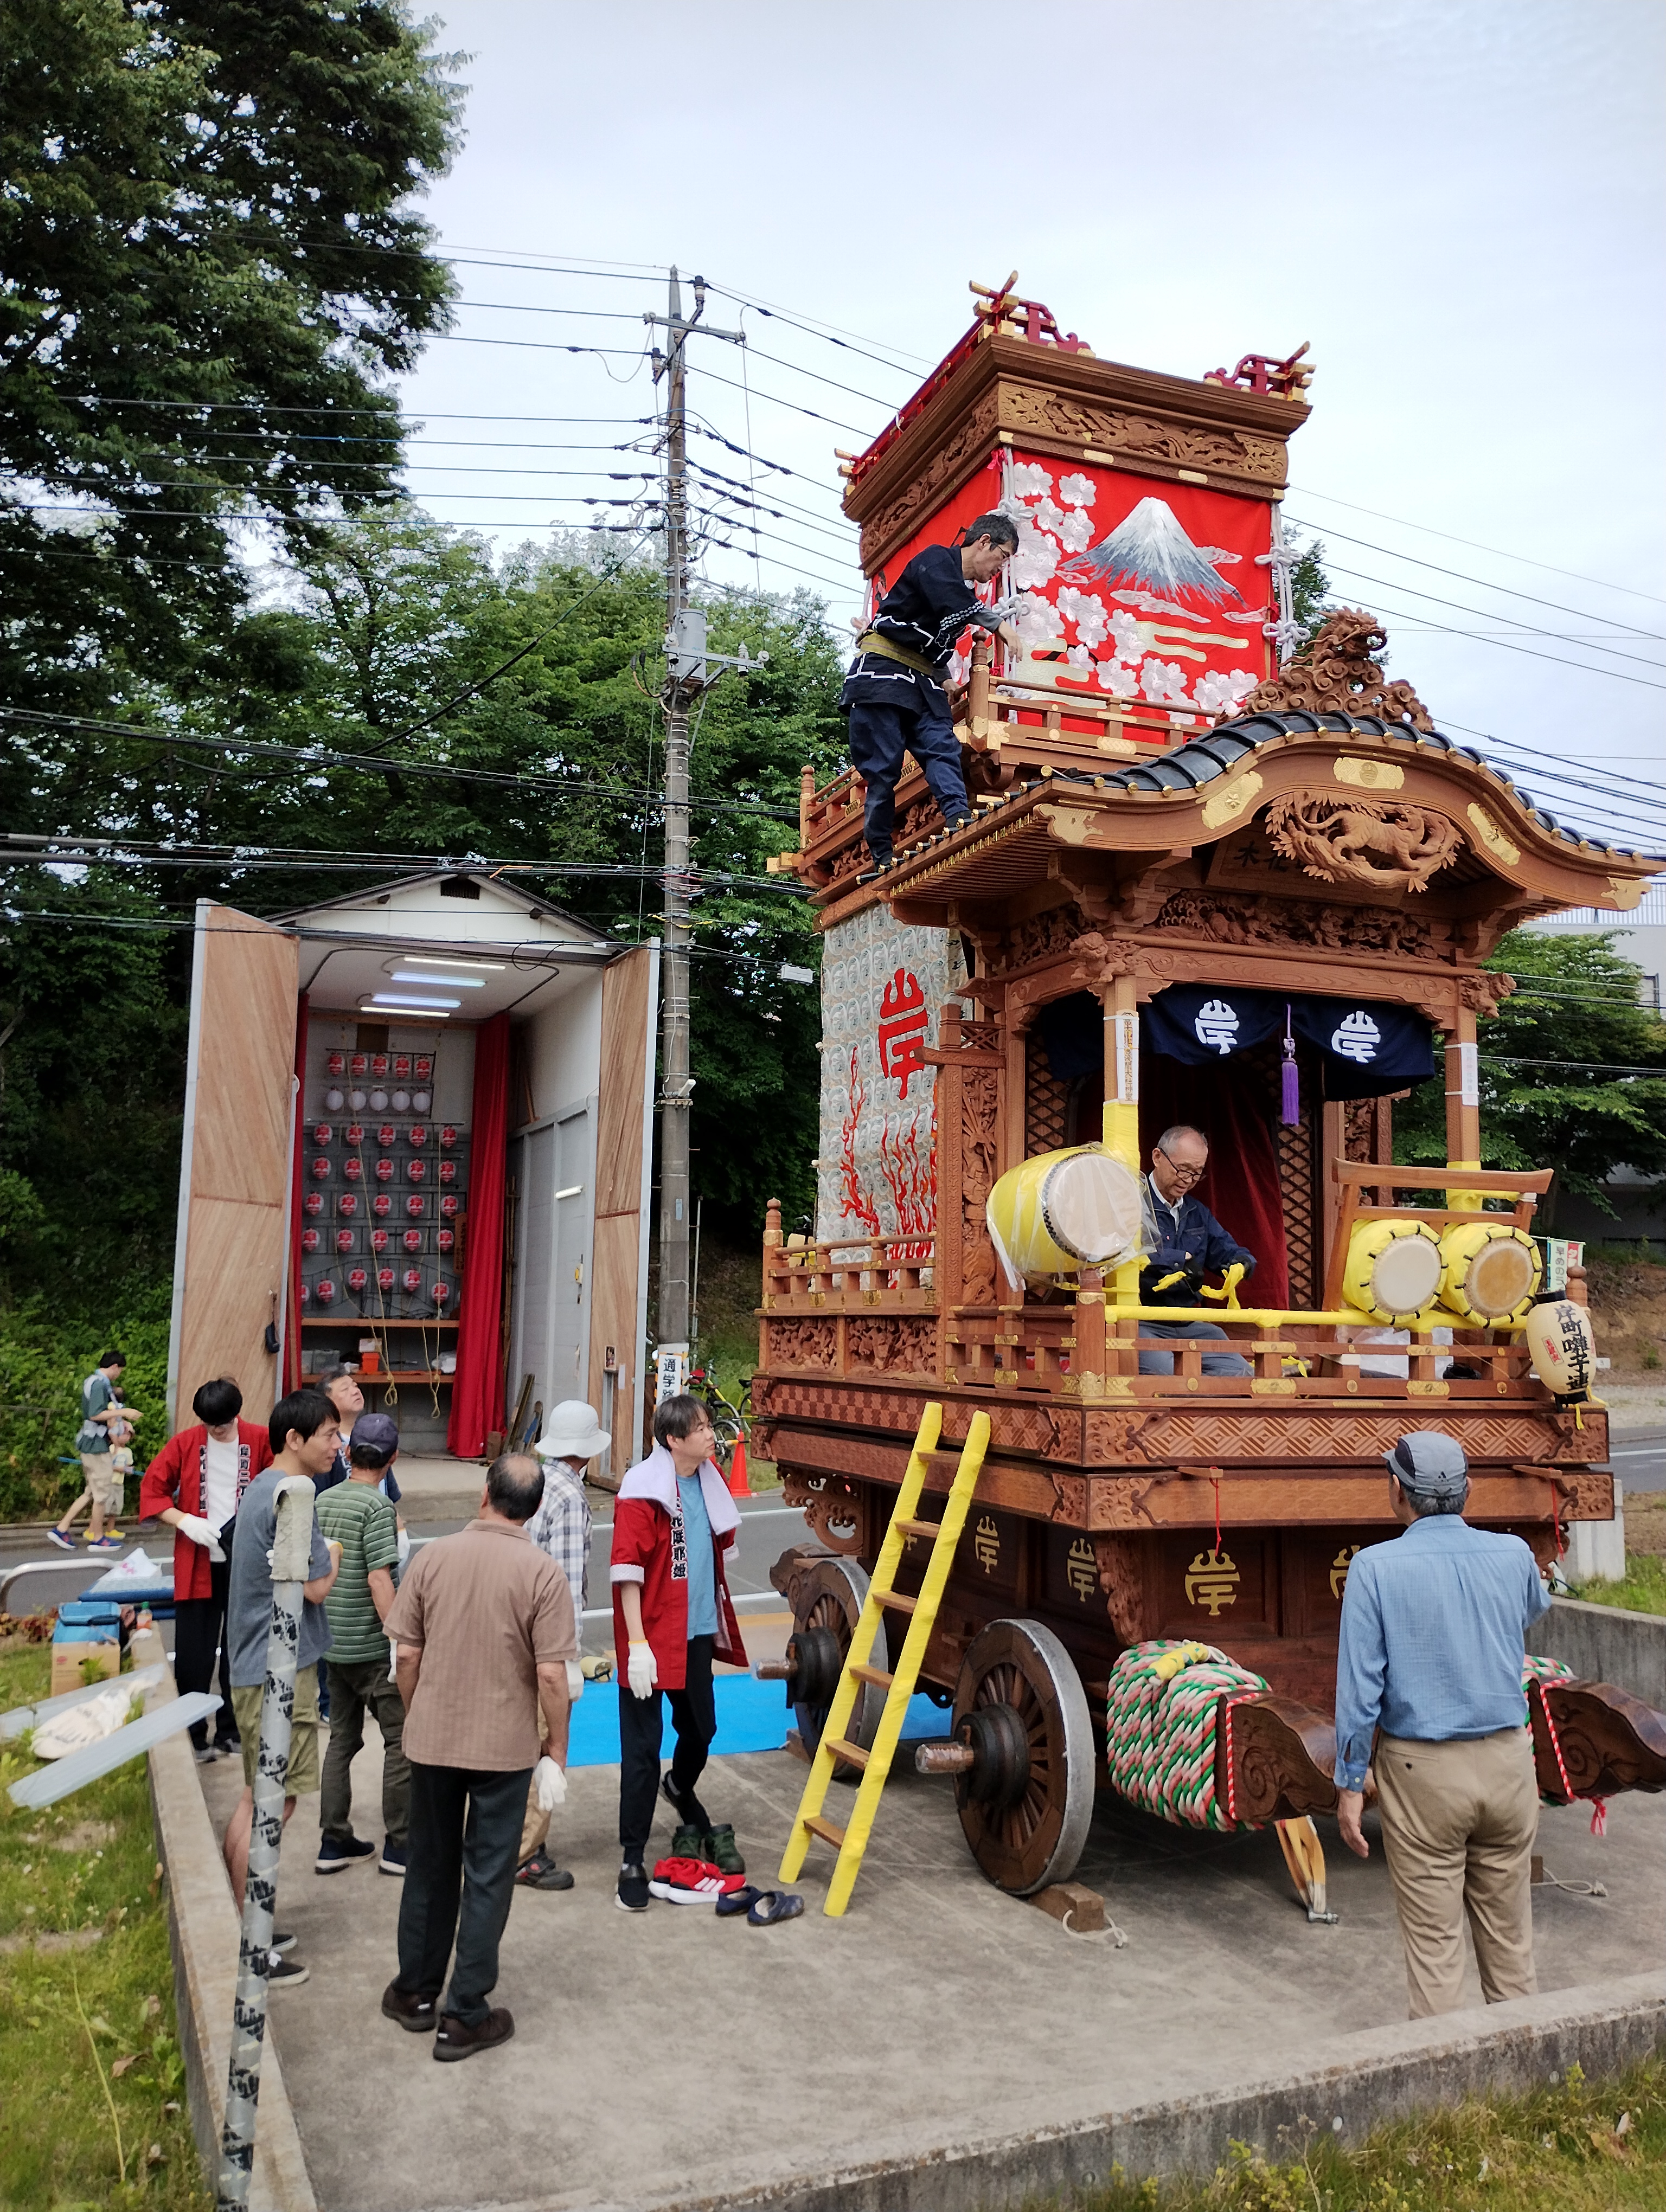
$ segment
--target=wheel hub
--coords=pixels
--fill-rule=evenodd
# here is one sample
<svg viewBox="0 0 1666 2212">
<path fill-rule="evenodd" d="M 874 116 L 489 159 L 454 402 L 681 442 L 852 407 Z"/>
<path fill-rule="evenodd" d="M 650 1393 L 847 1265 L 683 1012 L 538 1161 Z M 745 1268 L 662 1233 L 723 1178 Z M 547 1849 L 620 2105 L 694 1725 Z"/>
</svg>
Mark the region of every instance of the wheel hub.
<svg viewBox="0 0 1666 2212">
<path fill-rule="evenodd" d="M 812 1626 L 800 1630 L 788 1640 L 787 1658 L 794 1668 L 793 1695 L 795 1701 L 814 1708 L 825 1708 L 832 1704 L 842 1669 L 842 1657 L 838 1638 L 831 1628 Z"/>
<path fill-rule="evenodd" d="M 1006 1702 L 995 1702 L 970 1710 L 960 1723 L 958 1736 L 973 1751 L 974 1763 L 966 1781 L 967 1794 L 974 1802 L 1003 1809 L 1018 1802 L 1028 1788 L 1031 1767 L 1027 1732 L 1018 1711 Z"/>
</svg>

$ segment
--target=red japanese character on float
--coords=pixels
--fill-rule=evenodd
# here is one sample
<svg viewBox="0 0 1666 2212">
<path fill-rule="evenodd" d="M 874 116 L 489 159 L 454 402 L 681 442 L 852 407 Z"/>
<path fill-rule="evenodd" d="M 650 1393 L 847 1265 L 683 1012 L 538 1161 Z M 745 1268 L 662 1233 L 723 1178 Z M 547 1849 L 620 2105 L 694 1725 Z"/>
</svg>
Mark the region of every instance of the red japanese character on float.
<svg viewBox="0 0 1666 2212">
<path fill-rule="evenodd" d="M 915 975 L 899 966 L 882 996 L 877 1036 L 881 1075 L 900 1083 L 900 1097 L 906 1102 L 911 1076 L 924 1073 L 924 1064 L 920 1055 L 925 1043 L 929 1015 L 922 988 Z"/>
</svg>

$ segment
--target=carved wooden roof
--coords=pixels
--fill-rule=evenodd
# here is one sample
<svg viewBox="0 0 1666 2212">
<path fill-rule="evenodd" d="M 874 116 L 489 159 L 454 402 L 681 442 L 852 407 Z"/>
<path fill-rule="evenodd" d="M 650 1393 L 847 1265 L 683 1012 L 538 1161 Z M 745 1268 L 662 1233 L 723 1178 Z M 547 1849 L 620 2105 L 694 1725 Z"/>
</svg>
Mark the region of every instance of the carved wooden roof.
<svg viewBox="0 0 1666 2212">
<path fill-rule="evenodd" d="M 1242 716 L 1158 757 L 1109 773 L 1064 770 L 1028 782 L 982 808 L 974 825 L 924 839 L 873 885 L 836 884 L 818 896 L 824 925 L 882 897 L 918 921 L 949 921 L 951 908 L 973 908 L 986 921 L 1052 878 L 1095 882 L 1112 908 L 1134 878 L 1153 878 L 1168 866 L 1177 887 L 1186 873 L 1225 902 L 1274 895 L 1349 904 L 1400 905 L 1418 915 L 1502 927 L 1569 905 L 1628 912 L 1666 860 L 1593 842 L 1564 829 L 1473 748 L 1380 716 L 1292 710 Z M 1251 832 L 1268 872 L 1257 880 L 1247 858 L 1210 854 L 1209 849 Z"/>
</svg>

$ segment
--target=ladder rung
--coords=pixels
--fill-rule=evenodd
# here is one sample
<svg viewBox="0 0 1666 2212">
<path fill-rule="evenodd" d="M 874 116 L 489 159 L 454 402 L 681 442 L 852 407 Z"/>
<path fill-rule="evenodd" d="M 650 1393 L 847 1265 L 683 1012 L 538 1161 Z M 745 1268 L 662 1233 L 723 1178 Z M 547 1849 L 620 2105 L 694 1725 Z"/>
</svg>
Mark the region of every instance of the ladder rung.
<svg viewBox="0 0 1666 2212">
<path fill-rule="evenodd" d="M 883 1669 L 863 1664 L 851 1666 L 848 1670 L 854 1678 L 865 1684 L 888 1690 L 894 1679 L 893 1674 Z"/>
<path fill-rule="evenodd" d="M 915 1519 L 899 1518 L 892 1524 L 906 1535 L 934 1539 L 940 1534 L 940 1523 Z"/>
<path fill-rule="evenodd" d="M 812 1834 L 831 1844 L 836 1849 L 842 1849 L 846 1832 L 843 1827 L 819 1815 L 805 1816 L 802 1825 Z"/>
<path fill-rule="evenodd" d="M 830 1737 L 826 1740 L 827 1746 L 836 1757 L 865 1770 L 869 1762 L 869 1752 L 843 1738 Z"/>
<path fill-rule="evenodd" d="M 917 1609 L 917 1598 L 894 1592 L 877 1593 L 882 1609 L 899 1611 L 910 1615 Z"/>
</svg>

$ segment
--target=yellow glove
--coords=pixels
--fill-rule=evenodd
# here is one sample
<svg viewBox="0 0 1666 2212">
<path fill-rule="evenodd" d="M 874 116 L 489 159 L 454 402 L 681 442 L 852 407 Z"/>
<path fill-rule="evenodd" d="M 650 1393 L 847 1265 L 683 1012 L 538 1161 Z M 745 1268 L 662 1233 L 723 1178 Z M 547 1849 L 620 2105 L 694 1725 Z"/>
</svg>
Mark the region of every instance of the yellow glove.
<svg viewBox="0 0 1666 2212">
<path fill-rule="evenodd" d="M 1225 1301 L 1231 1307 L 1237 1307 L 1238 1303 L 1236 1294 L 1237 1285 L 1245 1274 L 1244 1263 L 1236 1262 L 1224 1272 L 1222 1286 L 1218 1290 L 1204 1285 L 1201 1285 L 1201 1296 L 1217 1301 Z"/>
<path fill-rule="evenodd" d="M 1177 1270 L 1164 1277 L 1152 1286 L 1152 1296 L 1186 1280 L 1186 1271 Z"/>
</svg>

